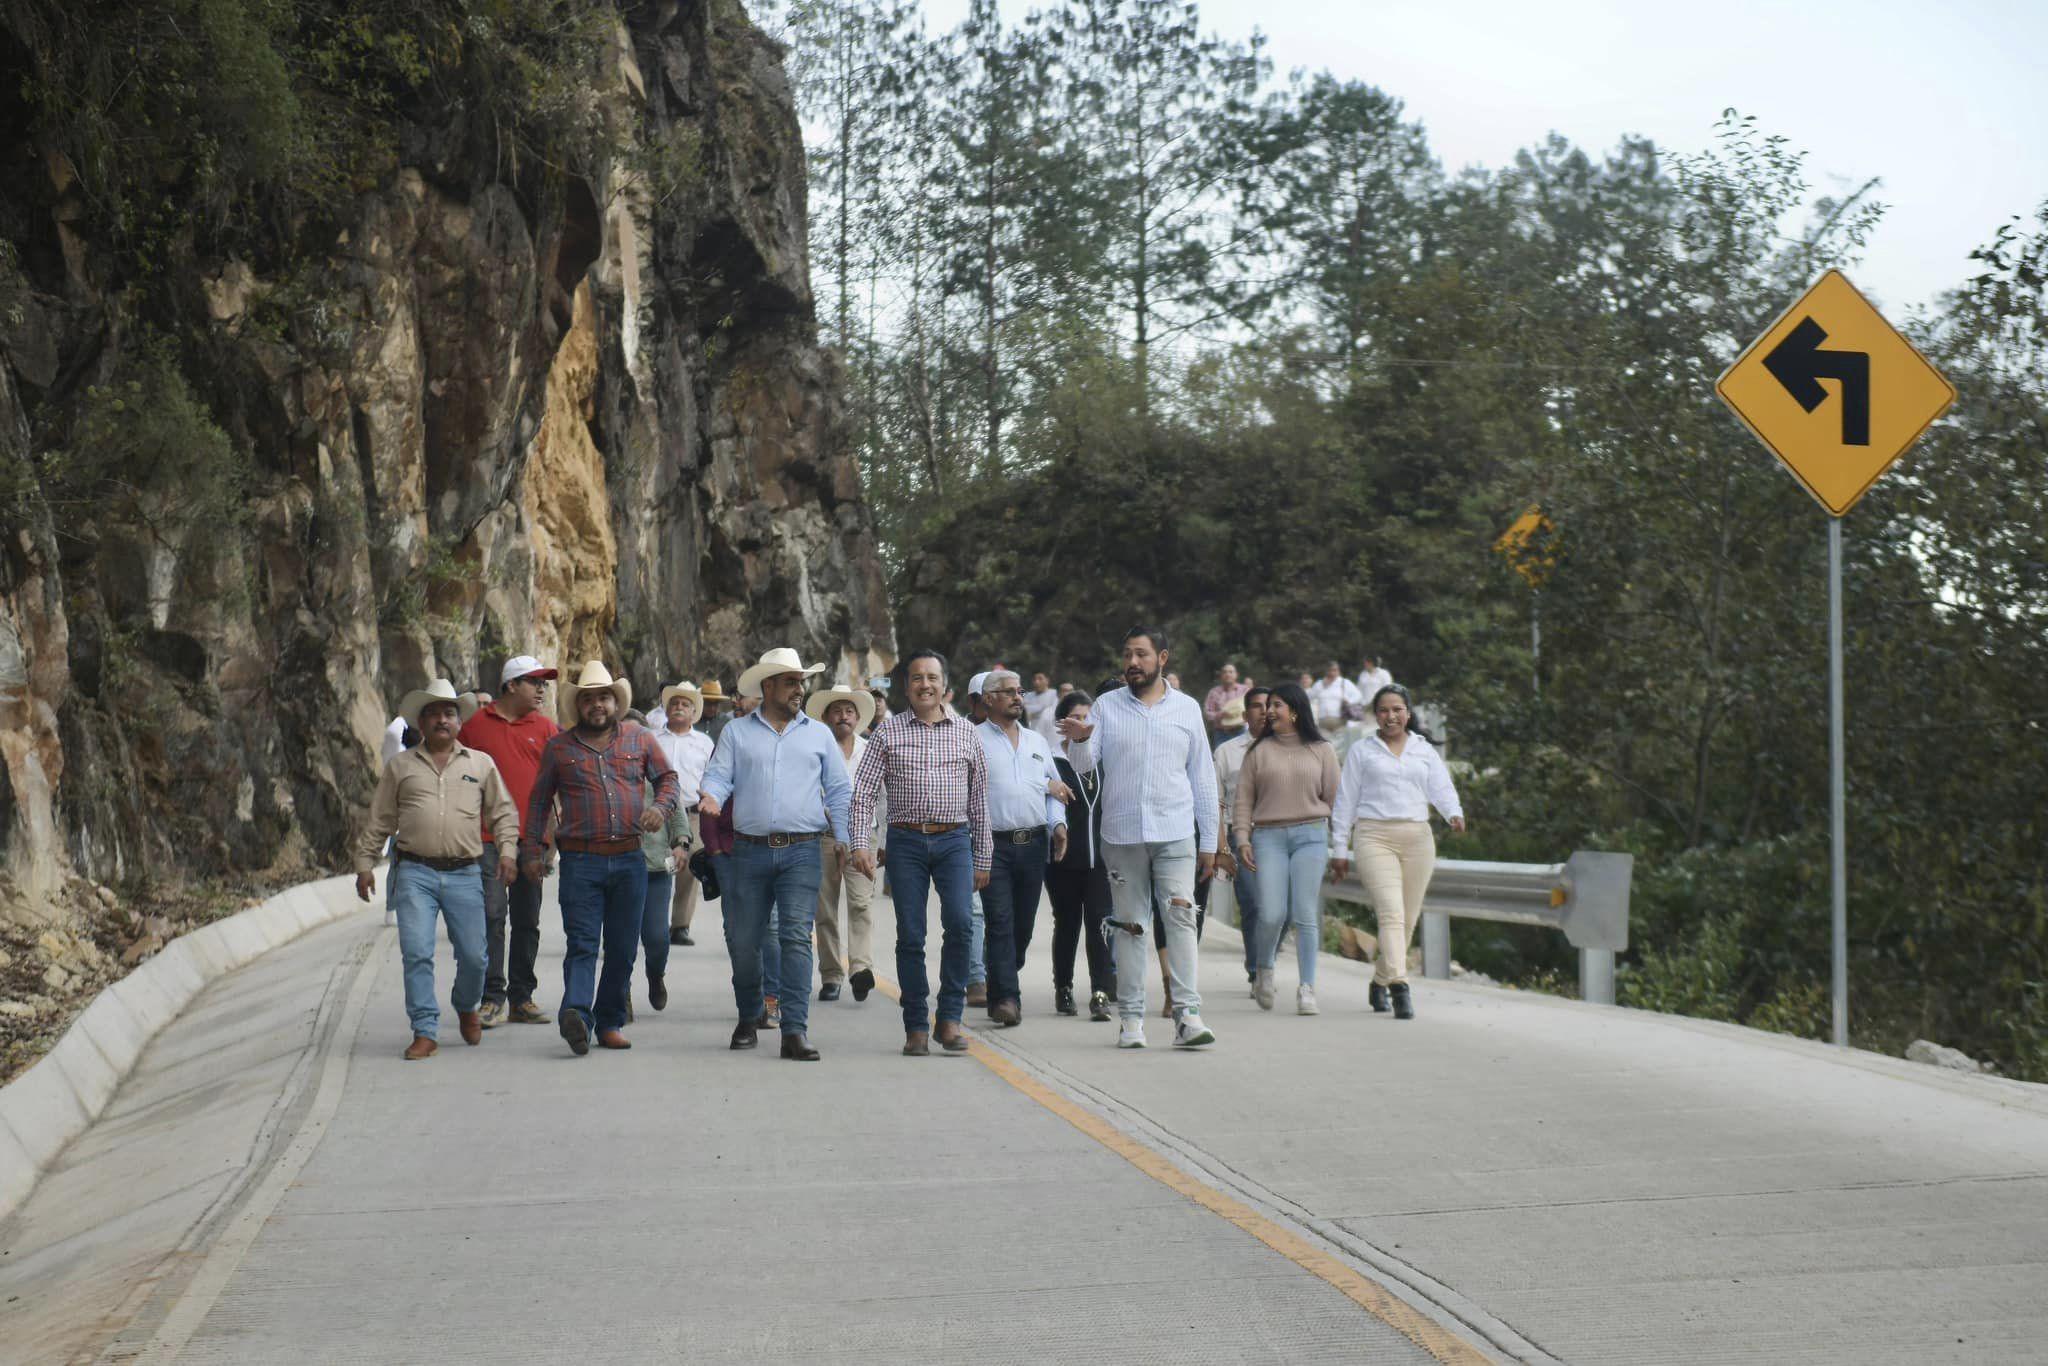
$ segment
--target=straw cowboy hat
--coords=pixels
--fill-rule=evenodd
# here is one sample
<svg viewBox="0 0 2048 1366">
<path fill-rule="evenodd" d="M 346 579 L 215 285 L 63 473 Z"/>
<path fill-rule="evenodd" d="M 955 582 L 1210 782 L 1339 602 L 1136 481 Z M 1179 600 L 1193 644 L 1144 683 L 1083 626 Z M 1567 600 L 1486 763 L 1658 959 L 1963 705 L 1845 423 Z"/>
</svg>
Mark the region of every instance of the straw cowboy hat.
<svg viewBox="0 0 2048 1366">
<path fill-rule="evenodd" d="M 703 685 L 700 700 L 705 703 L 714 702 L 723 702 L 728 700 L 722 689 L 720 681 L 714 678 Z"/>
<path fill-rule="evenodd" d="M 405 695 L 399 706 L 399 714 L 411 729 L 418 731 L 421 712 L 430 704 L 444 702 L 457 705 L 460 717 L 460 698 L 449 679 L 433 679 L 424 689 L 416 690 Z"/>
<path fill-rule="evenodd" d="M 589 660 L 583 667 L 579 676 L 572 680 L 564 680 L 559 690 L 562 710 L 573 723 L 577 715 L 577 697 L 583 691 L 608 690 L 614 694 L 620 714 L 631 706 L 631 684 L 623 679 L 614 679 L 600 660 Z"/>
<path fill-rule="evenodd" d="M 700 690 L 696 685 L 688 680 L 681 680 L 676 684 L 664 689 L 660 695 L 659 704 L 660 710 L 665 713 L 669 702 L 673 698 L 678 696 L 689 698 L 701 715 L 704 700 L 709 688 Z"/>
<path fill-rule="evenodd" d="M 481 709 L 482 703 L 477 692 L 472 689 L 460 694 L 457 700 L 459 719 L 464 725 Z"/>
<path fill-rule="evenodd" d="M 780 647 L 770 650 L 760 657 L 759 661 L 741 674 L 738 681 L 738 691 L 742 697 L 759 697 L 761 681 L 768 677 L 789 673 L 798 673 L 807 679 L 824 671 L 824 664 L 804 666 L 796 650 L 785 647 Z"/>
<path fill-rule="evenodd" d="M 874 719 L 877 705 L 871 692 L 834 688 L 813 693 L 806 701 L 805 710 L 812 719 L 823 721 L 826 708 L 837 702 L 850 702 L 856 707 L 857 715 L 856 734 L 864 732 Z"/>
</svg>

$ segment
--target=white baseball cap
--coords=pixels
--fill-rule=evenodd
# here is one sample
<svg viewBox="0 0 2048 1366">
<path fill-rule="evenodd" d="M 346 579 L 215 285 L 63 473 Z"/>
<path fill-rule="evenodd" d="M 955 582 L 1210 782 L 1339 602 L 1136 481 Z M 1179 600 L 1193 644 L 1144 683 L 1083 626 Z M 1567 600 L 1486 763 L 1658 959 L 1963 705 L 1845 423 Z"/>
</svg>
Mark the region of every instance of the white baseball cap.
<svg viewBox="0 0 2048 1366">
<path fill-rule="evenodd" d="M 978 696 L 982 694 L 984 682 L 989 676 L 989 671 L 974 674 L 968 685 L 968 696 Z"/>
<path fill-rule="evenodd" d="M 545 680 L 557 679 L 557 670 L 543 666 L 536 657 L 521 655 L 507 660 L 501 674 L 501 686 L 508 684 L 516 679 L 533 677 Z"/>
</svg>

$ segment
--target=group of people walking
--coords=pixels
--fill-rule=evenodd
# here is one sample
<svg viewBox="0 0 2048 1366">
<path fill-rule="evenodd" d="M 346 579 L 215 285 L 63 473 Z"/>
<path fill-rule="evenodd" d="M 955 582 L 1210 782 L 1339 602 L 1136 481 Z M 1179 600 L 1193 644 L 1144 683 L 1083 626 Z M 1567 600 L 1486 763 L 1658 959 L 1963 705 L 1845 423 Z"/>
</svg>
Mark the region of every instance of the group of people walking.
<svg viewBox="0 0 2048 1366">
<path fill-rule="evenodd" d="M 1020 978 L 1044 894 L 1053 906 L 1054 1011 L 1077 1016 L 1075 973 L 1085 955 L 1090 1019 L 1119 1021 L 1118 1046 L 1144 1049 L 1148 966 L 1156 948 L 1174 1047 L 1197 1050 L 1217 1041 L 1203 1017 L 1197 951 L 1211 880 L 1233 877 L 1245 915 L 1247 977 L 1260 1007 L 1274 1006 L 1274 962 L 1287 929 L 1296 934 L 1297 1010 L 1314 1015 L 1322 879 L 1357 867 L 1381 918 L 1373 1006 L 1412 1018 L 1404 964 L 1434 857 L 1428 806 L 1462 830 L 1462 810 L 1440 755 L 1414 725 L 1405 690 L 1389 683 L 1371 699 L 1376 728 L 1339 763 L 1303 687 L 1247 688 L 1232 703 L 1248 724 L 1213 752 L 1203 707 L 1169 683 L 1167 634 L 1141 625 L 1120 642 L 1123 669 L 1094 695 L 997 668 L 970 681 L 970 717 L 957 713 L 949 661 L 926 649 L 904 661 L 905 711 L 889 716 L 878 678 L 865 691 L 809 688 L 823 669 L 786 648 L 769 651 L 739 676 L 735 712 L 698 728 L 718 684 L 666 687 L 657 716 L 641 724 L 628 685 L 595 660 L 562 686 L 562 730 L 541 709 L 556 672 L 527 655 L 506 662 L 498 696 L 478 701 L 441 679 L 405 697 L 399 712 L 419 742 L 386 762 L 356 852 L 359 895 L 374 894 L 376 864 L 391 841 L 389 903 L 398 925 L 414 1060 L 438 1050 L 434 921 L 444 921 L 457 965 L 451 998 L 466 1044 L 497 1024 L 548 1022 L 534 995 L 541 885 L 557 859 L 565 951 L 562 1003 L 552 1018 L 572 1053 L 627 1049 L 635 958 L 643 959 L 649 1005 L 664 1009 L 669 949 L 686 944 L 698 896 L 721 899 L 735 1015 L 729 1047 L 750 1050 L 773 1027 L 783 1059 L 817 1061 L 808 1023 L 815 966 L 821 1001 L 877 988 L 870 951 L 874 897 L 885 875 L 896 917 L 895 969 L 907 1056 L 965 1052 L 964 1011 L 979 1003 L 998 1027 L 1017 1027 L 1025 1014 Z M 941 942 L 935 990 L 928 960 L 929 903 L 936 893 Z"/>
</svg>

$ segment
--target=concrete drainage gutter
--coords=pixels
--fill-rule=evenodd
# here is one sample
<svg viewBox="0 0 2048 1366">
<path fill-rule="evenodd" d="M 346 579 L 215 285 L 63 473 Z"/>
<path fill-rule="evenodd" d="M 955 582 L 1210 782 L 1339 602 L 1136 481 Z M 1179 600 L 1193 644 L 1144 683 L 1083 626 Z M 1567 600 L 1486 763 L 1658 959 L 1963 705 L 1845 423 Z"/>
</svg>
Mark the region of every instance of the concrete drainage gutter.
<svg viewBox="0 0 2048 1366">
<path fill-rule="evenodd" d="M 151 1040 L 208 984 L 307 932 L 365 907 L 355 894 L 354 877 L 345 875 L 292 887 L 251 908 L 177 938 L 129 974 L 100 992 L 43 1060 L 0 1090 L 0 1219 L 18 1207 L 56 1156 L 98 1117 Z"/>
</svg>

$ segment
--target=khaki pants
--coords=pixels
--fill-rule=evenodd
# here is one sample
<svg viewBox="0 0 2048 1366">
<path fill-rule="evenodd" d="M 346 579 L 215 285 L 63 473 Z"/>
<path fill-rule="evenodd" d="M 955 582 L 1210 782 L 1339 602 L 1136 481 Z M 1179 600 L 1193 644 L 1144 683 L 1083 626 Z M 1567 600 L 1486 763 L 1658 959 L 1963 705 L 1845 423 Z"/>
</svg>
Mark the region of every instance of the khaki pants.
<svg viewBox="0 0 2048 1366">
<path fill-rule="evenodd" d="M 693 808 L 687 812 L 689 838 L 686 846 L 679 855 L 670 914 L 670 928 L 689 929 L 698 897 L 698 883 L 687 867 L 688 858 L 701 844 L 700 813 Z"/>
<path fill-rule="evenodd" d="M 820 982 L 843 982 L 850 972 L 873 969 L 870 954 L 871 930 L 871 907 L 876 881 L 856 871 L 849 861 L 843 875 L 839 872 L 838 862 L 827 840 L 820 883 L 815 922 L 818 970 Z M 846 914 L 845 953 L 843 957 L 839 908 L 842 884 L 845 892 Z"/>
<path fill-rule="evenodd" d="M 1432 829 L 1427 821 L 1359 820 L 1353 828 L 1352 851 L 1360 879 L 1377 913 L 1378 943 L 1374 980 L 1382 986 L 1405 982 L 1409 947 L 1413 941 L 1436 857 Z"/>
</svg>

